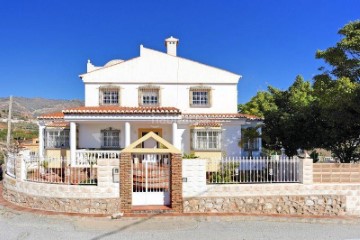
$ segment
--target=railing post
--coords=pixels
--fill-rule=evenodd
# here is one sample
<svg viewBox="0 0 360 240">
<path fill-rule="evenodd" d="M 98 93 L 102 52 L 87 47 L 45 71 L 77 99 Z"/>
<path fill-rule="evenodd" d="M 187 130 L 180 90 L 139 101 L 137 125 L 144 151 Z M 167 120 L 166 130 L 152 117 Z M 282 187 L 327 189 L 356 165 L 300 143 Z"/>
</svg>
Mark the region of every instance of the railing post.
<svg viewBox="0 0 360 240">
<path fill-rule="evenodd" d="M 313 183 L 313 159 L 306 153 L 304 158 L 300 159 L 299 166 L 299 177 L 300 183 L 308 185 Z"/>
</svg>

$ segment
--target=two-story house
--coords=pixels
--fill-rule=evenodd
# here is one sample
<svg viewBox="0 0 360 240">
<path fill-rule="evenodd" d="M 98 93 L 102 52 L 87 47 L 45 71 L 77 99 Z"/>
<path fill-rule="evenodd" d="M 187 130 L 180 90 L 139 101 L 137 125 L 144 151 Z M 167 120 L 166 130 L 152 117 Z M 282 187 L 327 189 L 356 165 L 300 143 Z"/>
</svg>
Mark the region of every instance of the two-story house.
<svg viewBox="0 0 360 240">
<path fill-rule="evenodd" d="M 171 37 L 165 40 L 166 53 L 140 46 L 140 56 L 127 60 L 113 59 L 103 66 L 94 66 L 89 60 L 87 64 L 87 72 L 80 75 L 85 87 L 85 106 L 71 109 L 66 109 L 61 112 L 42 115 L 39 119 L 39 156 L 60 156 L 70 158 L 74 161 L 85 150 L 121 150 L 147 133 L 152 131 L 171 143 L 184 154 L 192 153 L 202 158 L 219 159 L 223 156 L 246 156 L 246 149 L 241 149 L 238 144 L 241 137 L 241 128 L 258 124 L 261 120 L 254 116 L 237 113 L 237 85 L 241 75 L 177 56 L 178 39 Z M 255 156 L 261 152 L 261 140 L 255 140 Z M 161 147 L 155 142 L 147 142 L 146 148 L 156 148 Z"/>
</svg>

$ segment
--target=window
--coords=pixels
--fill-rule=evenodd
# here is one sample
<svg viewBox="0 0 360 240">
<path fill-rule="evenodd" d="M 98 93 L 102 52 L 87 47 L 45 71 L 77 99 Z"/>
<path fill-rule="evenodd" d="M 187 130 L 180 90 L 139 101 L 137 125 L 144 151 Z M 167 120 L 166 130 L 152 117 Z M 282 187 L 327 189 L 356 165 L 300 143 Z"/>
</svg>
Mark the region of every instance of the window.
<svg viewBox="0 0 360 240">
<path fill-rule="evenodd" d="M 210 107 L 211 91 L 212 90 L 208 87 L 205 87 L 202 86 L 198 87 L 194 87 L 190 88 L 190 106 L 195 107 Z"/>
<path fill-rule="evenodd" d="M 100 88 L 100 105 L 119 105 L 119 89 L 117 88 Z"/>
<path fill-rule="evenodd" d="M 116 148 L 120 147 L 120 131 L 118 130 L 114 130 L 111 128 L 100 131 L 102 134 L 102 148 Z"/>
<path fill-rule="evenodd" d="M 46 142 L 46 148 L 69 148 L 69 129 L 47 129 L 46 132 L 46 139 L 45 144 Z"/>
<path fill-rule="evenodd" d="M 160 105 L 159 92 L 160 88 L 155 86 L 145 86 L 139 88 L 139 106 L 158 106 Z"/>
<path fill-rule="evenodd" d="M 200 130 L 194 129 L 192 132 L 192 146 L 193 150 L 220 150 L 221 148 L 221 131 L 219 130 Z"/>
<path fill-rule="evenodd" d="M 258 151 L 259 149 L 259 138 L 254 139 L 248 141 L 248 142 L 244 144 L 244 150 L 247 151 L 250 149 L 250 150 L 254 151 Z"/>
</svg>

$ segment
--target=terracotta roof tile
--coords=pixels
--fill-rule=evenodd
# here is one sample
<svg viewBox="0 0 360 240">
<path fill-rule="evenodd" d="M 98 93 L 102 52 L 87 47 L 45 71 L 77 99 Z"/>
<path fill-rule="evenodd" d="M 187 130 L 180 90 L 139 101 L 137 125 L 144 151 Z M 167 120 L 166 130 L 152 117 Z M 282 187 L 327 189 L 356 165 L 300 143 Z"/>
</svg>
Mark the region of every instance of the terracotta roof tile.
<svg viewBox="0 0 360 240">
<path fill-rule="evenodd" d="M 55 113 L 50 113 L 41 115 L 37 118 L 39 119 L 62 119 L 64 118 L 64 114 L 61 112 L 53 112 Z"/>
<path fill-rule="evenodd" d="M 183 119 L 226 119 L 236 119 L 245 118 L 251 120 L 263 120 L 263 119 L 257 116 L 247 114 L 237 113 L 201 113 L 199 114 L 184 114 L 182 115 Z"/>
<path fill-rule="evenodd" d="M 70 125 L 70 123 L 69 122 L 59 121 L 56 121 L 46 124 L 47 127 L 61 127 L 61 128 L 65 127 L 69 127 Z"/>
<path fill-rule="evenodd" d="M 101 106 L 97 107 L 81 107 L 63 110 L 64 115 L 73 114 L 181 114 L 180 110 L 176 108 L 172 107 L 131 107 L 111 106 Z"/>
<path fill-rule="evenodd" d="M 212 121 L 202 121 L 198 122 L 192 125 L 192 127 L 221 127 L 221 123 L 216 122 Z"/>
</svg>

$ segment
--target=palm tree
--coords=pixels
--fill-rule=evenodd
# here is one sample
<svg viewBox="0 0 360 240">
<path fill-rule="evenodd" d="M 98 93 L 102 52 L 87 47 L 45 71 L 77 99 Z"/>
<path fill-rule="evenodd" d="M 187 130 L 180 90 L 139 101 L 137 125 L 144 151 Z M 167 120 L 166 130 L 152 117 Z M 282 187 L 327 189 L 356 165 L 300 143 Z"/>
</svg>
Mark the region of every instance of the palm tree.
<svg viewBox="0 0 360 240">
<path fill-rule="evenodd" d="M 254 126 L 256 127 L 252 127 L 244 128 L 242 130 L 241 139 L 239 140 L 238 145 L 240 148 L 244 148 L 246 147 L 247 152 L 248 150 L 248 157 L 252 157 L 253 152 L 255 149 L 255 143 L 254 145 L 255 140 L 256 140 L 261 137 L 261 133 L 258 130 L 262 127 L 260 126 Z"/>
</svg>

